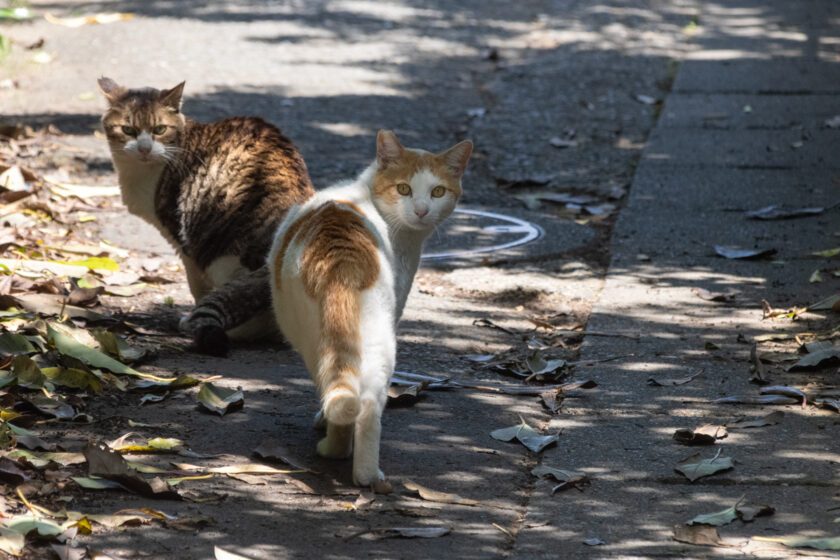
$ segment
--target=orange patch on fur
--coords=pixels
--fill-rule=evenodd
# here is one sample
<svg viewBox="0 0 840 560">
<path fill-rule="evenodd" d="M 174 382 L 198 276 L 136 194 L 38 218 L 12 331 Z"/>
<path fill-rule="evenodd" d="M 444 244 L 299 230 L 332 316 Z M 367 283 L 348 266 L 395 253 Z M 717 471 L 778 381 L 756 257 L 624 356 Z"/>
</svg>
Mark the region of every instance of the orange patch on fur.
<svg viewBox="0 0 840 560">
<path fill-rule="evenodd" d="M 392 164 L 385 168 L 377 169 L 373 179 L 373 192 L 374 196 L 383 200 L 388 204 L 394 205 L 402 196 L 396 191 L 396 185 L 403 182 L 408 183 L 413 176 L 424 169 L 428 169 L 435 175 L 441 179 L 441 183 L 453 192 L 459 198 L 461 193 L 460 179 L 446 163 L 441 154 L 419 153 L 409 150 L 404 150 L 400 156 L 398 163 Z"/>
<path fill-rule="evenodd" d="M 333 201 L 337 204 L 341 204 L 346 205 L 350 207 L 356 212 L 364 217 L 365 213 L 354 203 L 349 201 L 343 200 L 335 200 Z"/>
<path fill-rule="evenodd" d="M 379 275 L 378 244 L 376 237 L 365 225 L 363 217 L 354 211 L 341 208 L 333 203 L 327 203 L 309 218 L 306 230 L 302 235 L 306 246 L 303 252 L 301 270 L 304 289 L 311 298 L 321 300 L 329 289 L 340 286 L 346 289 L 360 291 L 370 288 L 376 281 Z"/>
<path fill-rule="evenodd" d="M 378 242 L 372 231 L 367 228 L 360 210 L 352 203 L 331 201 L 299 218 L 287 230 L 275 266 L 278 273 L 289 244 L 296 237 L 304 246 L 301 259 L 301 278 L 306 294 L 318 302 L 321 312 L 318 372 L 312 372 L 322 398 L 328 421 L 339 424 L 350 424 L 358 410 L 352 398 L 358 398 L 358 379 L 361 356 L 360 314 L 362 292 L 375 284 L 379 275 Z M 342 208 L 345 203 L 351 208 Z"/>
</svg>

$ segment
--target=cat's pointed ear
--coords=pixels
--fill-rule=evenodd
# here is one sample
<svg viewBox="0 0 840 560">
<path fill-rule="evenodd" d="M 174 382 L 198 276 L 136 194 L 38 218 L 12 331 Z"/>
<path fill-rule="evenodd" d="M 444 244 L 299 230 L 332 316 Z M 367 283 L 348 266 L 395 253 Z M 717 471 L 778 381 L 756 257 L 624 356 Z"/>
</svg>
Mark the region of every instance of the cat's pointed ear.
<svg viewBox="0 0 840 560">
<path fill-rule="evenodd" d="M 125 92 L 125 88 L 119 85 L 113 80 L 103 76 L 98 79 L 98 84 L 100 92 L 105 96 L 109 103 L 113 103 L 118 98 Z"/>
<path fill-rule="evenodd" d="M 393 132 L 386 130 L 379 130 L 377 137 L 377 161 L 380 168 L 385 168 L 398 159 L 404 149 Z"/>
<path fill-rule="evenodd" d="M 438 156 L 452 173 L 459 177 L 463 174 L 465 170 L 473 149 L 472 141 L 466 140 L 457 144 L 448 150 Z"/>
<path fill-rule="evenodd" d="M 185 85 L 185 81 L 168 90 L 164 90 L 160 92 L 159 100 L 162 104 L 171 107 L 176 111 L 180 111 L 182 94 Z"/>
</svg>

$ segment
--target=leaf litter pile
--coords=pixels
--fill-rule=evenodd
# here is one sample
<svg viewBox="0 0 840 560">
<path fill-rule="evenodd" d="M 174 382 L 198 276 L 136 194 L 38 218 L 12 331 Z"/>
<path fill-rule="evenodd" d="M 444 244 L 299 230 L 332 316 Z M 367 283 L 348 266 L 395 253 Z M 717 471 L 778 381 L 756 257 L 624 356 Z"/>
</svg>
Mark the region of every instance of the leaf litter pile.
<svg viewBox="0 0 840 560">
<path fill-rule="evenodd" d="M 114 441 L 102 441 L 92 432 L 86 441 L 58 438 L 58 444 L 45 434 L 64 425 L 78 432 L 102 423 L 141 432 L 155 427 L 125 418 L 96 418 L 92 402 L 109 394 L 139 397 L 141 404 L 159 402 L 200 384 L 195 404 L 220 416 L 243 406 L 242 393 L 183 374 L 152 374 L 136 369 L 164 346 L 177 350 L 182 340 L 174 329 L 151 330 L 133 323 L 118 309 L 133 307 L 132 301 L 142 294 L 163 300 L 163 285 L 177 280 L 179 269 L 158 258 L 141 259 L 90 232 L 100 212 L 109 209 L 119 192 L 114 186 L 71 184 L 68 178 L 75 175 L 74 158 L 61 151 L 50 152 L 51 144 L 62 136 L 54 127 L 39 131 L 20 126 L 0 128 L 0 305 L 0 506 L 0 552 L 14 556 L 75 558 L 94 557 L 94 551 L 78 543 L 78 536 L 152 523 L 177 531 L 194 531 L 215 522 L 209 517 L 173 514 L 170 507 L 130 509 L 107 513 L 86 511 L 75 506 L 86 493 L 107 491 L 128 493 L 171 503 L 220 499 L 216 495 L 199 492 L 191 485 L 218 476 L 254 480 L 266 476 L 300 472 L 300 467 L 278 468 L 260 462 L 209 467 L 173 462 L 167 468 L 141 462 L 133 457 L 173 455 L 194 459 L 203 457 L 178 438 L 142 436 L 130 430 Z M 11 162 L 25 158 L 37 168 L 51 169 L 43 174 Z"/>
</svg>

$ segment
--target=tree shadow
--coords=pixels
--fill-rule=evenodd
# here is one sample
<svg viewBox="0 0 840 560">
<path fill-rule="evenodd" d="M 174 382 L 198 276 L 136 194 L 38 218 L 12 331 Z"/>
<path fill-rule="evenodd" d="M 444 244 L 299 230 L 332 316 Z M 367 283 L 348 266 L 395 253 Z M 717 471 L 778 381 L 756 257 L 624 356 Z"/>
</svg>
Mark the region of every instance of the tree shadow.
<svg viewBox="0 0 840 560">
<path fill-rule="evenodd" d="M 356 64 L 407 78 L 394 95 L 288 96 L 284 88 L 227 87 L 186 98 L 185 113 L 203 121 L 245 112 L 260 114 L 279 125 L 300 147 L 318 187 L 356 173 L 373 157 L 373 135 L 380 128 L 392 128 L 410 143 L 437 149 L 471 135 L 479 149 L 467 181 L 466 203 L 511 204 L 509 193 L 498 189 L 496 180 L 550 174 L 545 188 L 606 186 L 629 181 L 656 112 L 632 99 L 636 94 L 654 91 L 670 60 L 664 51 L 638 40 L 619 49 L 621 30 L 663 21 L 676 29 L 691 20 L 683 9 L 629 9 L 623 2 L 554 2 L 547 4 L 546 32 L 530 37 L 516 26 L 539 19 L 541 10 L 493 4 L 500 17 L 487 18 L 487 2 L 450 3 L 436 0 L 422 5 L 430 14 L 400 20 L 395 14 L 332 9 L 330 2 L 272 5 L 253 2 L 119 2 L 38 4 L 45 9 L 79 11 L 128 10 L 145 16 L 213 22 L 295 21 L 330 39 L 358 40 L 397 22 L 437 39 L 455 35 L 454 46 L 474 49 L 500 43 L 501 64 L 481 52 L 433 57 L 420 53 L 404 62 L 376 60 Z M 273 477 L 262 487 L 223 478 L 192 486 L 208 496 L 222 492 L 221 501 L 173 506 L 182 515 L 197 512 L 216 518 L 217 526 L 190 536 L 189 551 L 182 535 L 156 528 L 91 536 L 89 543 L 132 552 L 145 545 L 153 557 L 205 557 L 213 545 L 250 550 L 264 558 L 307 557 L 317 548 L 326 557 L 424 557 L 487 558 L 509 553 L 531 492 L 548 492 L 547 483 L 529 473 L 541 456 L 490 438 L 489 431 L 517 423 L 520 415 L 536 426 L 550 420 L 535 398 L 461 390 L 428 392 L 415 406 L 385 412 L 381 464 L 394 481 L 414 479 L 427 486 L 483 501 L 479 507 L 422 503 L 398 484 L 395 495 L 380 496 L 371 510 L 353 511 L 343 504 L 355 501 L 348 463 L 321 460 L 313 452 L 319 435 L 310 425 L 319 402 L 299 358 L 287 348 L 239 348 L 226 360 L 165 351 L 154 366 L 168 372 L 223 376 L 226 384 L 244 386 L 246 408 L 220 419 L 197 411 L 192 398 L 174 395 L 159 405 L 140 406 L 140 394 L 129 394 L 124 401 L 96 400 L 91 407 L 96 417 L 118 416 L 158 426 L 143 434 L 182 437 L 199 454 L 227 454 L 212 461 L 246 460 L 265 437 L 275 437 L 320 473 L 290 474 L 315 490 L 313 495 Z M 610 338 L 609 347 L 583 348 L 590 358 L 633 353 L 631 358 L 575 370 L 575 376 L 597 378 L 599 388 L 566 397 L 575 415 L 563 415 L 562 460 L 591 474 L 592 487 L 560 495 L 531 522 L 544 524 L 539 550 L 544 553 L 581 537 L 594 519 L 608 535 L 613 525 L 632 525 L 640 540 L 612 542 L 625 554 L 644 554 L 671 541 L 661 530 L 663 516 L 681 518 L 716 510 L 729 485 L 754 485 L 803 503 L 803 472 L 825 482 L 835 476 L 832 429 L 811 430 L 812 425 L 835 426 L 834 417 L 787 406 L 784 432 L 771 428 L 733 436 L 726 446 L 741 457 L 761 454 L 797 462 L 788 487 L 778 486 L 757 461 L 740 464 L 735 472 L 691 486 L 673 473 L 672 465 L 691 452 L 670 442 L 672 428 L 684 421 L 716 421 L 749 412 L 711 405 L 712 398 L 746 388 L 747 348 L 737 340 L 760 333 L 731 325 L 684 327 L 675 335 L 668 319 L 671 307 L 645 310 L 631 334 L 663 341 L 653 353 L 632 339 Z M 732 219 L 721 232 L 675 232 L 667 224 L 644 218 L 643 202 L 630 217 L 652 246 L 657 238 L 672 239 L 670 252 L 654 253 L 648 245 L 617 251 L 610 272 L 628 282 L 644 282 L 659 290 L 739 290 L 733 306 L 697 302 L 684 311 L 704 316 L 756 312 L 762 298 L 786 272 L 767 263 L 735 263 L 713 257 L 711 244 L 739 238 L 747 226 Z M 486 301 L 426 297 L 412 302 L 401 330 L 400 368 L 462 380 L 513 384 L 512 380 L 472 366 L 461 357 L 471 348 L 494 352 L 512 345 L 511 336 L 471 324 L 481 316 L 528 331 L 522 320 L 491 297 Z M 363 530 L 406 525 L 453 527 L 452 536 L 426 541 L 345 539 Z M 749 240 L 774 240 L 785 258 L 794 259 L 800 223 L 749 224 Z M 162 507 L 160 503 L 108 493 L 74 495 L 76 509 L 112 511 L 130 506 Z M 676 194 L 664 171 L 636 179 L 660 182 L 671 213 L 686 212 L 699 205 L 690 187 Z M 99 115 L 37 115 L 8 116 L 35 123 L 58 119 L 73 133 L 91 133 Z M 717 200 L 703 201 L 712 213 L 764 205 L 751 199 L 753 189 L 731 189 Z M 703 367 L 705 377 L 669 391 L 644 385 L 649 374 L 680 376 Z M 600 310 L 588 328 L 607 331 L 623 322 L 632 310 Z M 568 127 L 584 138 L 577 150 L 559 150 L 544 141 Z M 625 496 L 647 492 L 651 481 L 659 485 L 655 495 L 639 501 L 637 511 L 617 508 Z M 310 36 L 280 33 L 250 39 L 275 44 L 308 41 Z M 771 520 L 778 533 L 802 529 L 803 519 L 790 515 Z M 816 300 L 820 288 L 810 285 L 801 293 L 784 295 L 777 304 Z M 43 427 L 49 436 L 63 442 L 72 430 L 56 424 Z M 725 351 L 718 357 L 702 350 L 705 339 L 719 343 Z M 641 445 L 652 438 L 661 443 L 655 462 Z M 120 425 L 93 432 L 102 439 L 121 436 Z M 787 14 L 762 6 L 755 15 L 766 20 Z M 550 280 L 564 259 L 540 264 Z M 602 72 L 617 72 L 623 84 L 618 91 Z M 743 178 L 762 183 L 761 172 L 745 170 Z M 813 507 L 831 505 L 828 490 Z M 478 105 L 488 111 L 480 117 L 467 113 Z M 831 381 L 822 370 L 807 379 Z M 651 256 L 649 264 L 636 261 L 637 252 Z M 168 458 L 144 458 L 166 467 Z M 630 396 L 641 393 L 647 398 L 641 404 Z M 825 324 L 815 317 L 809 328 Z"/>
</svg>

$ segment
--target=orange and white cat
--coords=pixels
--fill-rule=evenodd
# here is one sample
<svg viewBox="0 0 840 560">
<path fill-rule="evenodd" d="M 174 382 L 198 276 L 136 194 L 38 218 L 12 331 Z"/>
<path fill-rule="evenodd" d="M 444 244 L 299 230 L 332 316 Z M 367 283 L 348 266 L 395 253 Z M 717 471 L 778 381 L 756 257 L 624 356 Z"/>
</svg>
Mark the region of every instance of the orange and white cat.
<svg viewBox="0 0 840 560">
<path fill-rule="evenodd" d="M 326 435 L 316 446 L 320 456 L 340 459 L 353 455 L 353 481 L 363 487 L 384 479 L 379 466 L 381 419 L 396 355 L 396 330 L 419 263 L 422 246 L 429 234 L 452 212 L 461 194 L 460 180 L 472 151 L 472 143 L 466 140 L 439 154 L 404 148 L 391 131 L 380 131 L 377 137 L 377 158 L 357 179 L 332 186 L 290 210 L 276 232 L 268 260 L 275 317 L 285 337 L 301 355 L 319 390 L 322 406 L 316 421 L 326 424 Z"/>
</svg>

